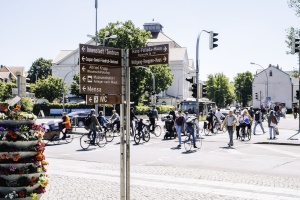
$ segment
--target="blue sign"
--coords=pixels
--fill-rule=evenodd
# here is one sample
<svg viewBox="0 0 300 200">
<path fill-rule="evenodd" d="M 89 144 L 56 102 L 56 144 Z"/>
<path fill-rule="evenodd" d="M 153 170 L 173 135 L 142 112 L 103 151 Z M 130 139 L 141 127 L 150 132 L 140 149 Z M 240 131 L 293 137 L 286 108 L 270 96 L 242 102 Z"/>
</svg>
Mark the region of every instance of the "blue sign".
<svg viewBox="0 0 300 200">
<path fill-rule="evenodd" d="M 267 101 L 271 101 L 271 97 L 267 97 Z"/>
</svg>

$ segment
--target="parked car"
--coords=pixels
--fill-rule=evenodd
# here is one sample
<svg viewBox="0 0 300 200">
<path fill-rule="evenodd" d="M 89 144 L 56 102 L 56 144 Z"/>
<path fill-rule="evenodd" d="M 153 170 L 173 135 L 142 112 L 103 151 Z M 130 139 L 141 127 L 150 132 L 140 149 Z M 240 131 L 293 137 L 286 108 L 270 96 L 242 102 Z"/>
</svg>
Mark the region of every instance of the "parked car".
<svg viewBox="0 0 300 200">
<path fill-rule="evenodd" d="M 84 122 L 83 124 L 85 117 L 91 112 L 87 111 L 75 111 L 77 112 L 72 112 L 66 115 L 69 116 L 71 121 L 73 127 L 74 126 L 83 127 L 84 126 Z"/>
</svg>

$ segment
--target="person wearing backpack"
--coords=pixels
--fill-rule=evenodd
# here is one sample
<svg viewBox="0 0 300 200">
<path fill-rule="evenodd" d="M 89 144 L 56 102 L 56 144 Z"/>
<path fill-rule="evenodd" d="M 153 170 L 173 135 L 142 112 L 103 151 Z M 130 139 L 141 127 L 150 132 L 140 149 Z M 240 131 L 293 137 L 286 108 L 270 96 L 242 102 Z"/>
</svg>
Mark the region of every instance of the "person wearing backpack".
<svg viewBox="0 0 300 200">
<path fill-rule="evenodd" d="M 91 109 L 91 111 L 89 115 L 89 116 L 91 120 L 89 121 L 91 121 L 87 128 L 90 130 L 89 133 L 89 138 L 91 134 L 92 133 L 93 133 L 92 142 L 91 140 L 91 145 L 95 145 L 96 134 L 97 128 L 101 128 L 101 126 L 97 119 L 95 109 Z"/>
<path fill-rule="evenodd" d="M 184 126 L 185 121 L 181 111 L 178 111 L 178 116 L 175 121 L 176 125 L 176 131 L 178 136 L 179 144 L 177 147 L 180 148 L 181 146 L 181 136 L 182 130 Z"/>
<path fill-rule="evenodd" d="M 154 104 L 148 112 L 147 115 L 149 117 L 150 125 L 150 132 L 154 132 L 155 126 L 155 117 L 158 121 L 158 112 Z"/>
<path fill-rule="evenodd" d="M 195 131 L 194 131 L 196 127 L 197 132 L 199 129 L 198 121 L 196 116 L 190 116 L 192 117 L 188 117 L 186 120 L 186 129 L 190 134 L 192 136 L 193 142 L 193 147 L 195 148 L 199 148 L 196 145 L 196 140 Z"/>
<path fill-rule="evenodd" d="M 254 126 L 253 133 L 255 136 L 256 132 L 256 128 L 258 124 L 259 124 L 263 132 L 263 134 L 267 133 L 265 132 L 263 127 L 262 124 L 262 120 L 261 122 L 262 116 L 261 110 L 259 107 L 258 109 L 254 115 L 255 124 Z"/>
<path fill-rule="evenodd" d="M 271 109 L 270 114 L 268 118 L 268 128 L 269 126 L 270 139 L 276 139 L 275 134 L 275 127 L 277 126 L 278 122 L 273 110 L 272 111 Z"/>
</svg>

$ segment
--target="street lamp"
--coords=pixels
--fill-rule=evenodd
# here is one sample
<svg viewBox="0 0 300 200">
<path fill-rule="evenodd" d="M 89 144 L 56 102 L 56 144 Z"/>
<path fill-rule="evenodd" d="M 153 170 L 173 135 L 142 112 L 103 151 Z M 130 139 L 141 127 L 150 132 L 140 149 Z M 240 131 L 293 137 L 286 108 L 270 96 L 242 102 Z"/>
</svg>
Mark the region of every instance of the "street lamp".
<svg viewBox="0 0 300 200">
<path fill-rule="evenodd" d="M 266 89 L 266 104 L 268 100 L 268 76 L 266 71 L 265 68 L 258 64 L 252 62 L 249 64 L 260 66 L 264 71 L 266 75 L 267 86 Z"/>
<path fill-rule="evenodd" d="M 63 103 L 63 112 L 65 112 L 65 100 L 64 102 L 65 98 L 65 94 L 64 83 L 67 76 L 69 74 L 72 72 L 74 72 L 74 70 L 70 71 L 65 75 L 65 76 L 62 82 L 62 87 L 63 95 L 62 99 Z"/>
</svg>

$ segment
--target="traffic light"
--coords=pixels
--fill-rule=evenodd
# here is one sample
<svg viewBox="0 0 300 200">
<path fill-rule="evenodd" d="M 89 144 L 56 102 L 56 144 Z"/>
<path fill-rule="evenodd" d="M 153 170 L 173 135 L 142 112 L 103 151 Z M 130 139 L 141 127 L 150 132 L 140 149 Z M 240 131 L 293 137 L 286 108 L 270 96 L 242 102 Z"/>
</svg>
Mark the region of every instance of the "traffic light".
<svg viewBox="0 0 300 200">
<path fill-rule="evenodd" d="M 299 52 L 300 39 L 298 39 L 292 38 L 292 39 L 291 53 L 293 54 L 297 52 Z"/>
<path fill-rule="evenodd" d="M 207 85 L 202 84 L 202 98 L 207 97 Z"/>
<path fill-rule="evenodd" d="M 154 91 L 152 91 L 152 95 L 155 95 L 157 93 Z"/>
<path fill-rule="evenodd" d="M 186 78 L 186 82 L 187 81 L 191 83 L 193 83 L 193 77 L 189 78 Z"/>
<path fill-rule="evenodd" d="M 258 100 L 258 93 L 255 93 L 255 99 Z"/>
<path fill-rule="evenodd" d="M 214 33 L 212 30 L 210 33 L 209 44 L 209 46 L 210 50 L 211 50 L 219 45 L 214 43 L 217 41 L 219 40 L 216 38 L 215 38 L 218 34 L 219 33 Z"/>
<path fill-rule="evenodd" d="M 160 102 L 159 101 L 159 96 L 156 96 L 156 103 Z"/>
<path fill-rule="evenodd" d="M 192 86 L 192 97 L 197 98 L 197 89 L 198 91 L 197 87 L 198 88 L 196 83 L 195 82 Z"/>
<path fill-rule="evenodd" d="M 299 90 L 296 90 L 296 99 L 299 100 L 300 99 L 299 96 Z"/>
</svg>

